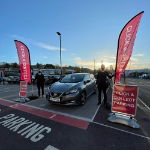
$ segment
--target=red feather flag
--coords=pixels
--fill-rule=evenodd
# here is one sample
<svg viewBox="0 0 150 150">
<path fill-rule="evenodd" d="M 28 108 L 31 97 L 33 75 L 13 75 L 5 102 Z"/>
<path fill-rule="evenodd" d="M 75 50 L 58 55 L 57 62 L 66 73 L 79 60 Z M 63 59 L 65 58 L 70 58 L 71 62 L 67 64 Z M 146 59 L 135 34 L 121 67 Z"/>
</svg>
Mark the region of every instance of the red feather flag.
<svg viewBox="0 0 150 150">
<path fill-rule="evenodd" d="M 121 76 L 124 72 L 129 61 L 132 54 L 133 47 L 136 36 L 136 35 L 141 18 L 144 12 L 143 10 L 142 12 L 141 12 L 134 17 L 125 25 L 120 34 L 118 41 L 118 46 L 116 62 L 115 80 L 115 84 L 117 84 L 120 79 Z"/>
<path fill-rule="evenodd" d="M 28 47 L 23 43 L 19 41 L 15 40 L 15 42 L 18 54 L 19 59 L 20 71 L 20 80 L 22 80 L 26 82 L 27 83 L 31 83 L 31 72 L 30 59 L 30 55 Z"/>
</svg>

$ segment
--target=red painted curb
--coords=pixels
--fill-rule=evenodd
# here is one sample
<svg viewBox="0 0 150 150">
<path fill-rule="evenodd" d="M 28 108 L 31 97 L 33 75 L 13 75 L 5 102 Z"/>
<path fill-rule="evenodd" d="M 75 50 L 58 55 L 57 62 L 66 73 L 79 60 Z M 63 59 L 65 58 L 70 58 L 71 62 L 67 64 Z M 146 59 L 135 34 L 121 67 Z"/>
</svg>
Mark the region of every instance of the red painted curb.
<svg viewBox="0 0 150 150">
<path fill-rule="evenodd" d="M 30 113 L 37 116 L 45 118 L 51 120 L 61 123 L 69 125 L 75 127 L 86 130 L 89 124 L 89 122 L 84 120 L 79 119 L 66 116 L 44 110 L 43 110 L 22 104 L 18 104 L 16 103 L 10 102 L 0 99 L 0 104 L 10 107 L 14 109 L 15 109 L 25 112 Z"/>
<path fill-rule="evenodd" d="M 8 101 L 7 101 L 0 99 L 0 104 L 6 106 L 10 106 L 15 104 L 15 103 Z"/>
</svg>

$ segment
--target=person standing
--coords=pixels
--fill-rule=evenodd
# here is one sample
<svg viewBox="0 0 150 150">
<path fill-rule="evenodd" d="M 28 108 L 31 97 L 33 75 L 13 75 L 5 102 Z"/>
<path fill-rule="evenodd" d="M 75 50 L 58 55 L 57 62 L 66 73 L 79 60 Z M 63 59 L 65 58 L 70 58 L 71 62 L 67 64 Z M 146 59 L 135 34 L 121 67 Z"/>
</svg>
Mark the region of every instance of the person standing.
<svg viewBox="0 0 150 150">
<path fill-rule="evenodd" d="M 42 98 L 44 95 L 44 80 L 45 82 L 44 76 L 40 70 L 39 70 L 35 77 L 35 80 L 37 80 L 38 96 L 40 97 L 40 88 L 42 91 Z"/>
<path fill-rule="evenodd" d="M 105 66 L 103 63 L 101 66 L 101 71 L 98 72 L 97 77 L 96 85 L 98 89 L 98 105 L 102 104 L 101 103 L 101 93 L 103 90 L 104 98 L 104 106 L 107 107 L 107 96 L 106 91 L 109 85 L 109 81 L 108 78 L 112 78 L 113 75 L 111 75 L 106 71 L 105 70 Z"/>
</svg>

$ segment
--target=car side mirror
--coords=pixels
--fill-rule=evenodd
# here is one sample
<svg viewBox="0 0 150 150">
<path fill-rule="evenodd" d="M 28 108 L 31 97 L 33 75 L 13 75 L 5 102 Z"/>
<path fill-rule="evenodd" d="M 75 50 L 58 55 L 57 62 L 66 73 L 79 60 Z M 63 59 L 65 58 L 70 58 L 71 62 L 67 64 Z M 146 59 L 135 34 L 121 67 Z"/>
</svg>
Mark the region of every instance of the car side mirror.
<svg viewBox="0 0 150 150">
<path fill-rule="evenodd" d="M 90 82 L 92 80 L 88 80 L 84 81 L 84 84 L 86 84 Z"/>
</svg>

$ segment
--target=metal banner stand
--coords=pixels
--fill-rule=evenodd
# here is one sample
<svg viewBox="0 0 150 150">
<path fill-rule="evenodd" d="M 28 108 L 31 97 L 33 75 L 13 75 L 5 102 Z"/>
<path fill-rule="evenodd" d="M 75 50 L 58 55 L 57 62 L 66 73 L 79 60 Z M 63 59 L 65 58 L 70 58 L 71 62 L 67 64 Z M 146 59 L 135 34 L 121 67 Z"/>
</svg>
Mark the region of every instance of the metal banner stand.
<svg viewBox="0 0 150 150">
<path fill-rule="evenodd" d="M 122 102 L 122 99 L 128 98 L 129 100 L 129 98 L 124 96 L 124 98 L 121 94 L 118 87 L 120 86 L 122 88 L 124 86 L 124 87 L 128 85 L 126 85 L 114 85 L 112 97 L 112 105 L 111 109 L 112 113 L 109 114 L 109 116 L 107 120 L 111 122 L 118 123 L 129 126 L 129 127 L 136 128 L 140 128 L 140 126 L 137 122 L 137 120 L 133 117 L 135 117 L 136 109 L 137 97 L 138 89 L 136 93 L 136 90 L 135 92 L 132 96 L 134 97 L 131 97 L 135 100 L 133 104 L 132 102 L 132 105 L 134 105 L 134 109 L 131 110 L 134 111 L 129 114 L 128 113 L 127 108 L 128 110 L 127 105 L 131 104 L 129 103 L 125 101 Z M 128 86 L 128 88 L 133 87 L 133 88 L 137 86 Z M 128 97 L 129 95 L 128 90 L 126 91 L 122 91 L 128 93 Z M 124 104 L 122 106 L 120 105 L 118 108 L 118 104 Z M 126 112 L 124 112 L 121 110 L 126 110 Z"/>
<path fill-rule="evenodd" d="M 24 81 L 20 81 L 20 87 L 19 98 L 15 101 L 18 102 L 24 103 L 30 101 L 30 99 L 26 97 L 27 83 Z"/>
<path fill-rule="evenodd" d="M 133 128 L 140 128 L 140 125 L 138 124 L 136 119 L 131 116 L 124 115 L 117 113 L 111 113 L 110 115 L 109 113 L 108 121 L 122 124 L 129 126 Z"/>
<path fill-rule="evenodd" d="M 30 99 L 26 97 L 20 97 L 20 102 L 23 103 L 30 101 Z"/>
</svg>

